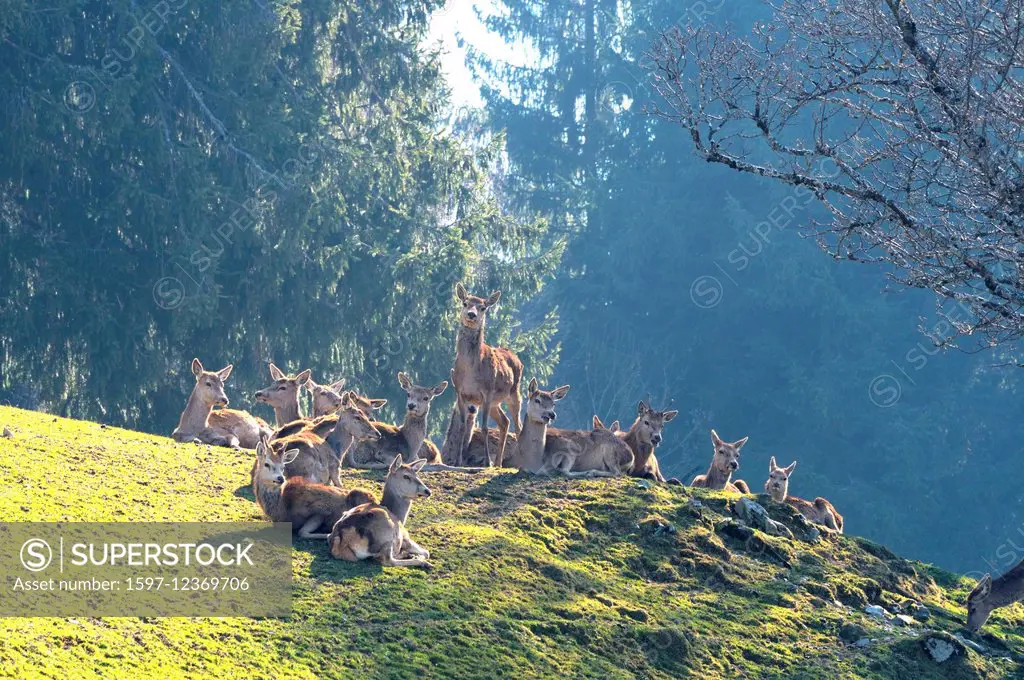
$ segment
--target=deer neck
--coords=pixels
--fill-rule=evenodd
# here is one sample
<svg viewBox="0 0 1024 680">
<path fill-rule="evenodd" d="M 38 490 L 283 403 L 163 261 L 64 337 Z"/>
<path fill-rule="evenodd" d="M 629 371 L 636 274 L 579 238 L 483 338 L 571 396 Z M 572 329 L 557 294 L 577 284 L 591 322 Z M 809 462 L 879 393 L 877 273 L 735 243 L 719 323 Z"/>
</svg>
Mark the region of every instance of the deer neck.
<svg viewBox="0 0 1024 680">
<path fill-rule="evenodd" d="M 399 429 L 408 447 L 409 455 L 408 463 L 417 457 L 426 435 L 426 421 L 429 411 L 422 416 L 418 416 L 407 410 L 406 418 L 403 424 Z"/>
<path fill-rule="evenodd" d="M 784 503 L 788 495 L 788 488 L 784 488 L 780 490 L 774 488 L 768 492 L 773 501 L 777 503 Z"/>
<path fill-rule="evenodd" d="M 539 471 L 543 463 L 543 457 L 546 445 L 548 425 L 543 422 L 527 417 L 518 438 L 518 447 L 523 466 L 533 472 Z"/>
<path fill-rule="evenodd" d="M 302 418 L 297 395 L 294 401 L 282 407 L 274 406 L 274 409 L 277 428 L 286 424 Z"/>
<path fill-rule="evenodd" d="M 266 484 L 261 482 L 258 473 L 253 482 L 253 490 L 255 498 L 258 504 L 272 521 L 278 521 L 278 512 L 281 502 L 281 493 L 282 487 L 274 484 Z"/>
<path fill-rule="evenodd" d="M 198 390 L 194 389 L 181 416 L 177 430 L 180 432 L 191 434 L 200 432 L 208 426 L 208 422 L 209 416 L 212 411 L 212 404 L 208 404 L 202 401 L 199 395 Z"/>
<path fill-rule="evenodd" d="M 731 482 L 731 471 L 721 469 L 712 462 L 706 475 L 707 488 L 720 490 L 725 488 Z"/>
<path fill-rule="evenodd" d="M 638 470 L 644 468 L 647 464 L 650 458 L 654 453 L 655 447 L 649 443 L 645 443 L 640 439 L 639 430 L 639 417 L 625 437 L 625 441 L 634 454 L 634 469 Z"/>
<path fill-rule="evenodd" d="M 327 437 L 325 441 L 331 448 L 340 462 L 349 450 L 354 442 L 354 437 L 339 423 L 331 433 Z"/>
<path fill-rule="evenodd" d="M 404 525 L 406 521 L 411 508 L 411 499 L 400 497 L 387 483 L 383 491 L 381 504 Z"/>
<path fill-rule="evenodd" d="M 457 357 L 479 357 L 483 352 L 484 344 L 483 340 L 484 336 L 484 324 L 482 321 L 479 328 L 473 329 L 461 325 L 457 340 Z"/>
</svg>

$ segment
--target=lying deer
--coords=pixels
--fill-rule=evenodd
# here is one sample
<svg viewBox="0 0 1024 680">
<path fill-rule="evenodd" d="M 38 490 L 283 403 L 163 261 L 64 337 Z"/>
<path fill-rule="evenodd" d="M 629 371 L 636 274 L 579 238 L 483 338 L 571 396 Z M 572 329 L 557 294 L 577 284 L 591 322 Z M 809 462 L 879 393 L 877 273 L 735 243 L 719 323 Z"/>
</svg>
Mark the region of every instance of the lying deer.
<svg viewBox="0 0 1024 680">
<path fill-rule="evenodd" d="M 350 466 L 365 469 L 387 469 L 396 454 L 401 456 L 404 461 L 410 462 L 422 458 L 428 463 L 436 465 L 441 463 L 440 452 L 433 443 L 426 439 L 427 423 L 431 401 L 445 391 L 449 383 L 445 381 L 433 387 L 424 387 L 413 384 L 407 374 L 399 372 L 397 377 L 401 387 L 406 394 L 406 417 L 401 427 L 374 421 L 373 426 L 382 434 L 378 440 L 358 445 L 353 448 L 346 460 Z"/>
<path fill-rule="evenodd" d="M 334 413 L 341 408 L 344 395 L 343 389 L 345 384 L 344 378 L 328 385 L 319 385 L 310 378 L 304 385 L 312 397 L 312 406 L 313 418 Z M 373 419 L 374 411 L 383 408 L 387 403 L 387 399 L 370 399 L 359 395 L 354 392 L 350 392 L 354 405 L 362 411 L 369 418 Z"/>
<path fill-rule="evenodd" d="M 821 525 L 834 532 L 841 534 L 843 530 L 843 519 L 828 500 L 820 497 L 816 498 L 813 503 L 806 500 L 788 495 L 788 486 L 789 478 L 797 465 L 796 461 L 786 467 L 777 467 L 776 458 L 772 456 L 769 463 L 769 476 L 765 484 L 765 492 L 777 503 L 788 503 L 796 509 L 810 522 Z"/>
<path fill-rule="evenodd" d="M 177 426 L 171 436 L 175 441 L 203 443 L 219 446 L 253 449 L 259 443 L 261 434 L 270 434 L 269 425 L 264 421 L 244 411 L 228 409 L 229 401 L 224 390 L 224 384 L 233 369 L 232 364 L 216 372 L 205 371 L 198 358 L 192 360 L 191 369 L 197 380 Z M 214 406 L 224 407 L 214 411 Z"/>
<path fill-rule="evenodd" d="M 621 435 L 634 454 L 633 466 L 630 472 L 631 476 L 650 479 L 660 482 L 665 482 L 666 478 L 662 474 L 655 452 L 656 447 L 663 441 L 663 431 L 664 425 L 674 419 L 678 414 L 678 410 L 662 411 L 657 411 L 650 408 L 645 401 L 640 401 L 638 405 L 638 417 L 628 432 Z"/>
<path fill-rule="evenodd" d="M 346 400 L 345 405 L 336 415 L 324 416 L 309 424 L 302 421 L 296 421 L 278 431 L 279 437 L 271 442 L 275 450 L 299 449 L 299 455 L 286 466 L 287 477 L 304 477 L 316 482 L 325 483 L 329 481 L 340 487 L 339 468 L 341 461 L 355 443 L 380 439 L 380 433 L 364 414 L 352 405 L 351 400 Z"/>
<path fill-rule="evenodd" d="M 515 433 L 520 432 L 520 394 L 523 365 L 515 353 L 508 349 L 489 346 L 484 341 L 484 333 L 488 311 L 500 300 L 501 292 L 495 291 L 486 299 L 470 295 L 460 282 L 456 287 L 456 294 L 462 305 L 454 368 L 460 391 L 459 397 L 463 403 L 477 405 L 482 415 L 483 440 L 488 453 L 487 458 L 499 467 L 503 465 L 510 420 L 502 408 L 503 403 L 508 404 Z M 498 448 L 493 454 L 489 432 L 489 417 L 494 419 L 499 428 Z"/>
<path fill-rule="evenodd" d="M 329 550 L 333 558 L 351 561 L 374 559 L 384 566 L 431 568 L 428 551 L 412 541 L 405 526 L 413 500 L 420 497 L 429 497 L 431 492 L 416 474 L 427 463 L 422 458 L 411 464 L 403 464 L 400 454 L 392 461 L 386 478 L 380 503 L 370 502 L 359 506 L 344 514 L 333 527 L 328 539 Z"/>
<path fill-rule="evenodd" d="M 309 379 L 311 371 L 307 369 L 294 376 L 283 373 L 272 361 L 269 365 L 269 370 L 274 383 L 268 387 L 255 392 L 254 396 L 257 402 L 266 404 L 272 407 L 275 413 L 276 427 L 280 428 L 295 421 L 304 419 L 301 410 L 299 400 L 300 387 Z"/>
<path fill-rule="evenodd" d="M 714 448 L 714 454 L 712 462 L 707 473 L 703 475 L 697 475 L 692 481 L 690 486 L 748 494 L 750 493 L 749 486 L 742 480 L 731 481 L 731 476 L 739 467 L 740 450 L 748 440 L 748 436 L 732 443 L 724 442 L 713 429 L 711 435 Z"/>
<path fill-rule="evenodd" d="M 966 627 L 970 632 L 976 632 L 984 625 L 994 610 L 1024 600 L 1024 561 L 1022 561 L 1001 576 L 993 580 L 990 574 L 985 574 L 969 595 L 967 601 L 968 616 Z"/>
<path fill-rule="evenodd" d="M 549 429 L 545 451 L 546 463 L 544 472 L 557 472 L 572 477 L 610 477 L 629 474 L 634 464 L 634 454 L 619 434 L 619 424 L 617 420 L 607 428 L 596 414 L 593 418 L 593 427 L 591 431 Z"/>
<path fill-rule="evenodd" d="M 362 504 L 375 502 L 373 496 L 361 489 L 346 490 L 317 483 L 301 477 L 285 478 L 285 466 L 293 462 L 301 454 L 298 449 L 273 451 L 268 438 L 264 437 L 256 446 L 257 462 L 253 478 L 253 491 L 256 501 L 268 520 L 275 522 L 290 522 L 298 531 L 299 537 L 307 539 L 326 539 L 330 534 L 316 532 L 323 526 L 330 528 L 349 510 Z"/>
</svg>

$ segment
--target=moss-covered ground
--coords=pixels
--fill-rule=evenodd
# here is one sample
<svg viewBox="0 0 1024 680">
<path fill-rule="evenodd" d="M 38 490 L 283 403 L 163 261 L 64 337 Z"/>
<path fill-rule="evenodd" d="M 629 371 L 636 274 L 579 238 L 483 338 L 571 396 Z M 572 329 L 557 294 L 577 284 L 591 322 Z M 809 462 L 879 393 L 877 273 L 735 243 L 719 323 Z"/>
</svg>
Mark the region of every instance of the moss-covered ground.
<svg viewBox="0 0 1024 680">
<path fill-rule="evenodd" d="M 433 572 L 331 561 L 324 542 L 297 540 L 292 554 L 295 588 L 290 619 L 0 618 L 0 675 L 7 677 L 258 678 L 423 678 L 888 678 L 907 680 L 942 678 L 1024 678 L 1024 606 L 998 610 L 977 640 L 986 653 L 970 650 L 940 665 L 931 660 L 920 642 L 925 629 L 957 633 L 965 616 L 963 603 L 971 581 L 900 557 L 866 540 L 848 537 L 814 543 L 763 536 L 745 537 L 727 522 L 735 496 L 627 480 L 538 479 L 506 471 L 477 474 L 424 473 L 434 495 L 414 505 L 409 525 L 415 540 L 432 551 Z M 38 413 L 0 407 L 0 427 L 9 427 L 14 436 L 0 439 L 0 521 L 248 521 L 261 519 L 246 483 L 253 454 L 197 445 Z M 911 601 L 922 603 L 932 612 L 929 621 L 900 629 L 862 613 L 865 603 L 897 608 Z M 344 484 L 380 491 L 381 473 L 343 472 Z M 790 512 L 761 498 L 776 519 L 792 525 Z"/>
</svg>

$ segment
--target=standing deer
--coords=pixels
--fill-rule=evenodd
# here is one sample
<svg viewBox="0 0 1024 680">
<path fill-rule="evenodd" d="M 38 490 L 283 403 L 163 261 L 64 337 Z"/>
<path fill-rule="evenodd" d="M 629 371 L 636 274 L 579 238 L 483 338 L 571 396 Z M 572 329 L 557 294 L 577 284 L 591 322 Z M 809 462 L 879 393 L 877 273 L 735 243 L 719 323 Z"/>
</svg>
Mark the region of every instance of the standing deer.
<svg viewBox="0 0 1024 680">
<path fill-rule="evenodd" d="M 1024 560 L 1001 576 L 993 580 L 990 574 L 986 573 L 969 595 L 967 601 L 968 616 L 966 627 L 970 632 L 977 632 L 986 622 L 994 610 L 1024 600 Z"/>
<path fill-rule="evenodd" d="M 834 533 L 843 533 L 843 518 L 829 501 L 818 496 L 813 503 L 806 500 L 788 495 L 788 485 L 789 479 L 797 464 L 796 460 L 787 467 L 779 467 L 773 455 L 769 463 L 769 476 L 765 484 L 765 491 L 776 503 L 787 503 L 795 508 L 810 522 L 821 525 Z"/>
<path fill-rule="evenodd" d="M 274 383 L 270 386 L 256 392 L 254 396 L 257 401 L 271 406 L 275 413 L 276 427 L 280 428 L 288 424 L 303 418 L 300 407 L 299 400 L 300 387 L 309 379 L 311 371 L 307 369 L 294 376 L 283 373 L 272 361 L 269 365 L 269 370 Z"/>
<path fill-rule="evenodd" d="M 285 478 L 285 466 L 293 462 L 301 454 L 298 449 L 274 451 L 268 439 L 264 437 L 256 446 L 257 458 L 256 467 L 252 476 L 253 492 L 257 503 L 271 522 L 290 522 L 298 531 L 299 537 L 307 539 L 326 539 L 329 533 L 314 533 L 323 526 L 330 528 L 349 510 L 360 505 L 373 502 L 374 497 L 362 489 L 346 490 L 317 483 L 301 477 Z"/>
<path fill-rule="evenodd" d="M 674 419 L 678 414 L 678 410 L 662 411 L 656 411 L 649 407 L 645 401 L 640 401 L 638 405 L 638 417 L 628 432 L 621 435 L 634 454 L 634 463 L 630 472 L 631 476 L 650 479 L 660 482 L 666 481 L 661 471 L 655 452 L 656 447 L 663 441 L 663 431 L 664 425 Z"/>
<path fill-rule="evenodd" d="M 432 568 L 429 558 L 429 552 L 411 539 L 405 526 L 413 500 L 420 497 L 429 497 L 431 492 L 416 474 L 427 463 L 422 458 L 411 464 L 403 464 L 401 456 L 396 456 L 390 466 L 386 479 L 380 503 L 371 502 L 359 506 L 344 514 L 333 527 L 328 539 L 329 550 L 333 558 L 351 561 L 374 559 L 384 566 Z"/>
<path fill-rule="evenodd" d="M 719 490 L 725 490 L 737 493 L 750 493 L 749 486 L 742 480 L 731 481 L 731 476 L 739 467 L 740 450 L 748 440 L 748 436 L 731 443 L 723 441 L 713 429 L 711 435 L 714 448 L 714 454 L 712 462 L 707 473 L 703 475 L 697 475 L 692 481 L 690 486 Z"/>
<path fill-rule="evenodd" d="M 195 385 L 172 436 L 175 441 L 204 443 L 219 446 L 253 449 L 259 443 L 261 434 L 270 434 L 270 428 L 266 422 L 244 411 L 228 409 L 229 401 L 224 390 L 224 384 L 233 369 L 232 364 L 216 372 L 205 371 L 199 359 L 192 360 L 191 369 L 196 379 Z M 214 406 L 224 407 L 214 411 Z"/>
<path fill-rule="evenodd" d="M 433 387 L 424 387 L 413 384 L 406 373 L 400 371 L 397 376 L 400 386 L 406 394 L 406 417 L 401 427 L 378 422 L 374 422 L 374 427 L 382 434 L 378 440 L 358 445 L 351 451 L 347 459 L 348 463 L 354 467 L 366 469 L 387 469 L 396 454 L 400 455 L 404 461 L 409 462 L 422 458 L 432 465 L 441 463 L 440 452 L 433 443 L 426 439 L 427 419 L 433 399 L 442 394 L 448 386 L 448 382 L 444 381 Z"/>
<path fill-rule="evenodd" d="M 477 405 L 482 415 L 482 429 L 489 460 L 499 467 L 503 465 L 510 420 L 502 408 L 502 403 L 508 403 L 515 434 L 520 432 L 520 393 L 523 364 L 510 349 L 489 346 L 484 341 L 484 333 L 488 311 L 500 300 L 501 292 L 495 291 L 486 299 L 470 295 L 460 282 L 456 287 L 456 296 L 461 303 L 460 326 L 457 341 L 454 369 L 456 379 L 460 387 L 459 397 L 463 403 Z M 489 417 L 494 419 L 499 428 L 499 440 L 496 453 L 492 455 L 489 434 Z"/>
</svg>

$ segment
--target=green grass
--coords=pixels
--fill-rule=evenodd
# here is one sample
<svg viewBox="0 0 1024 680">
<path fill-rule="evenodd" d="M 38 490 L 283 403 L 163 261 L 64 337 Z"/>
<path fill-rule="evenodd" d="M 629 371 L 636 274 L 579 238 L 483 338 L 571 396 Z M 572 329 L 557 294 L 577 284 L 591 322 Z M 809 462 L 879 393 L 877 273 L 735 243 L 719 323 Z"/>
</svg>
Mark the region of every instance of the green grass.
<svg viewBox="0 0 1024 680">
<path fill-rule="evenodd" d="M 725 530 L 731 499 L 724 494 L 665 486 L 645 488 L 635 480 L 538 479 L 510 472 L 477 474 L 425 473 L 432 497 L 414 505 L 409 525 L 415 539 L 432 551 L 433 572 L 331 561 L 323 542 L 298 540 L 292 554 L 296 586 L 290 619 L 9 618 L 0 620 L 0 675 L 19 678 L 176 677 L 257 678 L 371 677 L 802 678 L 1024 678 L 1015 650 L 1024 651 L 1024 606 L 998 611 L 978 641 L 994 654 L 974 653 L 936 666 L 921 649 L 922 627 L 900 629 L 878 624 L 861 612 L 866 601 L 890 606 L 915 599 L 931 608 L 929 627 L 956 633 L 971 582 L 936 568 L 901 559 L 880 546 L 852 537 L 816 544 L 760 536 L 741 541 Z M 252 454 L 207 447 L 30 412 L 0 407 L 0 427 L 10 426 L 15 437 L 0 440 L 0 521 L 249 521 L 261 518 L 246 486 Z M 843 646 L 837 632 L 847 622 L 862 625 L 874 642 L 866 649 Z M 344 472 L 343 483 L 380 491 L 381 474 Z M 793 524 L 787 508 L 768 505 L 774 519 Z M 654 532 L 664 521 L 675 525 L 676 533 Z M 704 504 L 701 512 L 689 508 L 694 497 Z"/>
</svg>

